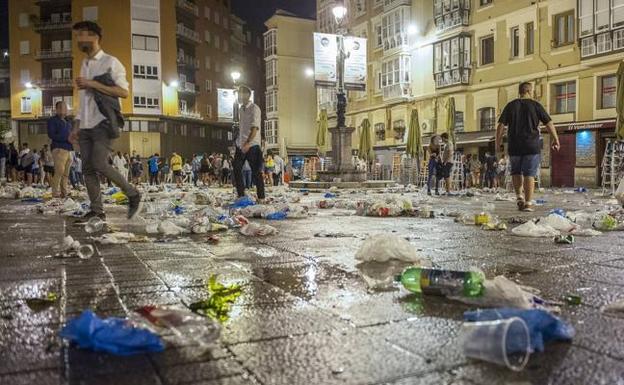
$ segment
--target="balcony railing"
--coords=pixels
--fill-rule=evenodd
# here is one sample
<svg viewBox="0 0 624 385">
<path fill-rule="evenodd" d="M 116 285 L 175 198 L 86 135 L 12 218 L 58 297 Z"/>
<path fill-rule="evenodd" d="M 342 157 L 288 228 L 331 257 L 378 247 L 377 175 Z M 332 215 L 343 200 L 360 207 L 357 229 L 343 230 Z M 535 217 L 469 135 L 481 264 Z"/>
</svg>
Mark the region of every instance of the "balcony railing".
<svg viewBox="0 0 624 385">
<path fill-rule="evenodd" d="M 449 29 L 460 26 L 469 26 L 469 21 L 470 9 L 458 9 L 442 15 L 437 15 L 435 19 L 435 24 L 438 31 L 441 31 Z"/>
<path fill-rule="evenodd" d="M 177 27 L 176 32 L 179 37 L 182 37 L 187 39 L 195 43 L 200 43 L 199 33 L 195 31 L 192 29 L 188 28 L 182 24 L 178 24 Z"/>
<path fill-rule="evenodd" d="M 322 109 L 326 109 L 328 113 L 329 113 L 336 110 L 337 102 L 335 101 L 325 101 L 327 102 L 323 102 L 319 103 L 319 108 Z"/>
<path fill-rule="evenodd" d="M 464 68 L 457 68 L 434 74 L 435 83 L 437 88 L 440 88 L 457 85 L 468 85 L 470 78 L 470 68 Z"/>
<path fill-rule="evenodd" d="M 411 91 L 409 83 L 399 83 L 388 86 L 383 87 L 383 97 L 384 101 L 399 99 L 410 98 Z"/>
<path fill-rule="evenodd" d="M 197 92 L 197 87 L 194 83 L 190 82 L 180 82 L 180 84 L 178 88 L 178 92 L 182 93 L 191 94 L 196 94 Z"/>
<path fill-rule="evenodd" d="M 199 9 L 197 5 L 187 0 L 177 0 L 177 4 L 178 8 L 179 8 L 190 13 L 191 13 L 196 16 L 199 16 Z"/>
<path fill-rule="evenodd" d="M 191 111 L 184 110 L 180 110 L 179 112 L 179 116 L 187 118 L 196 119 L 200 120 L 203 119 L 201 115 L 199 113 Z"/>
<path fill-rule="evenodd" d="M 72 21 L 71 18 L 64 18 L 66 19 L 51 21 L 52 20 L 44 21 L 35 24 L 35 31 L 39 32 L 52 30 L 71 29 L 72 25 Z"/>
<path fill-rule="evenodd" d="M 48 89 L 52 89 L 73 88 L 73 80 L 69 78 L 51 78 L 47 79 L 42 79 L 35 83 L 40 88 L 44 90 Z"/>
<path fill-rule="evenodd" d="M 383 41 L 384 54 L 392 54 L 397 53 L 394 51 L 402 51 L 408 49 L 408 35 L 405 33 L 400 33 L 384 38 Z"/>
<path fill-rule="evenodd" d="M 411 5 L 412 1 L 410 0 L 384 0 L 384 12 L 392 9 L 396 7 L 404 5 L 409 6 Z"/>
<path fill-rule="evenodd" d="M 177 61 L 178 65 L 183 66 L 192 67 L 190 68 L 198 69 L 200 65 L 199 63 L 199 59 L 197 59 L 191 56 L 185 55 L 180 55 L 177 57 Z"/>
<path fill-rule="evenodd" d="M 34 56 L 38 60 L 61 59 L 72 59 L 72 50 L 62 50 L 42 49 Z"/>
</svg>

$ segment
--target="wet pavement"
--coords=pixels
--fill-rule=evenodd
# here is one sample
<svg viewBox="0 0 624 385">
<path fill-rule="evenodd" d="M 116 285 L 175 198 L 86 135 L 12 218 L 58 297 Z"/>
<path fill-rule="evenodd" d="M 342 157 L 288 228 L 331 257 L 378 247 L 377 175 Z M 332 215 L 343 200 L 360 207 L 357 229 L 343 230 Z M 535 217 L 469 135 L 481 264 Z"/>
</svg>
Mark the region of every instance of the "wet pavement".
<svg viewBox="0 0 624 385">
<path fill-rule="evenodd" d="M 578 237 L 574 245 L 557 245 L 549 238 L 518 238 L 508 232 L 488 232 L 472 226 L 455 223 L 452 218 L 382 218 L 332 215 L 332 210 L 315 210 L 310 218 L 271 222 L 280 234 L 263 238 L 247 238 L 230 231 L 215 246 L 205 242 L 205 237 L 194 236 L 167 243 L 136 243 L 96 246 L 97 254 L 90 260 L 46 258 L 66 234 L 85 242 L 87 234 L 70 219 L 28 213 L 28 204 L 11 200 L 0 200 L 0 384 L 267 384 L 624 384 L 624 319 L 600 313 L 601 306 L 624 299 L 624 238 L 619 231 L 592 238 Z M 421 255 L 441 267 L 451 269 L 481 268 L 489 278 L 500 273 L 517 282 L 538 288 L 547 299 L 559 300 L 570 292 L 582 296 L 581 306 L 562 305 L 560 315 L 577 329 L 573 343 L 553 343 L 544 352 L 532 356 L 526 369 L 519 373 L 463 357 L 457 338 L 463 312 L 474 308 L 437 297 L 420 298 L 400 290 L 369 292 L 357 269 L 354 255 L 367 236 L 390 232 L 408 238 Z M 124 316 L 141 305 L 184 305 L 205 297 L 204 284 L 212 273 L 225 283 L 243 283 L 245 291 L 233 307 L 229 320 L 225 323 L 218 348 L 205 355 L 194 345 L 169 347 L 162 353 L 120 357 L 81 350 L 62 341 L 57 333 L 66 320 L 89 308 L 101 316 Z M 501 218 L 537 216 L 554 208 L 594 210 L 603 206 L 599 199 L 592 207 L 580 206 L 589 199 L 583 194 L 543 195 L 547 203 L 532 214 L 517 214 L 514 202 L 496 202 L 496 212 Z M 485 200 L 493 201 L 493 195 L 477 198 L 439 198 L 432 201 L 435 209 L 476 211 Z M 49 292 L 59 293 L 59 301 L 46 310 L 35 312 L 24 303 L 27 298 L 44 296 Z M 113 207 L 108 217 L 123 230 L 138 231 L 141 226 L 129 226 L 122 220 L 124 207 Z M 320 231 L 353 234 L 348 238 L 314 237 Z"/>
</svg>

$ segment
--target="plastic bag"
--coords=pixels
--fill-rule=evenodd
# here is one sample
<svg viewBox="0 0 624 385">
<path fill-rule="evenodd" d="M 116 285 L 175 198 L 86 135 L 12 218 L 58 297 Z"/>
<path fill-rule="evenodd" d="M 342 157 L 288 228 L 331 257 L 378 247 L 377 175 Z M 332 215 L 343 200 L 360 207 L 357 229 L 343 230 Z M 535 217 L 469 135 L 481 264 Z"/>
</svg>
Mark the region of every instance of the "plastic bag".
<svg viewBox="0 0 624 385">
<path fill-rule="evenodd" d="M 579 226 L 575 224 L 568 219 L 560 215 L 556 214 L 551 214 L 544 218 L 540 218 L 537 225 L 546 225 L 551 227 L 562 232 L 569 232 L 578 228 Z"/>
<path fill-rule="evenodd" d="M 158 233 L 160 233 L 166 235 L 179 235 L 187 232 L 187 230 L 177 225 L 171 221 L 167 220 L 160 222 L 157 227 Z"/>
<path fill-rule="evenodd" d="M 256 203 L 248 196 L 244 196 L 235 200 L 229 207 L 232 208 L 242 208 L 255 205 Z"/>
<path fill-rule="evenodd" d="M 536 289 L 526 287 L 518 285 L 512 281 L 501 275 L 491 279 L 486 279 L 483 283 L 484 288 L 482 297 L 449 297 L 452 299 L 471 305 L 486 307 L 513 307 L 521 309 L 531 309 L 537 307 L 541 307 L 545 300 L 535 295 Z"/>
<path fill-rule="evenodd" d="M 124 319 L 112 317 L 105 319 L 100 319 L 91 310 L 86 310 L 79 316 L 69 321 L 65 327 L 60 331 L 60 336 L 78 344 L 79 348 L 89 349 L 95 351 L 107 352 L 112 354 L 125 356 L 149 352 L 160 352 L 164 350 L 164 346 L 160 338 L 156 335 L 148 330 L 135 327 L 130 324 Z"/>
<path fill-rule="evenodd" d="M 264 216 L 264 219 L 271 220 L 282 220 L 286 219 L 288 213 L 280 211 L 275 211 L 277 212 L 270 213 Z"/>
<path fill-rule="evenodd" d="M 359 261 L 365 262 L 369 261 L 384 262 L 391 260 L 396 260 L 408 262 L 419 265 L 424 261 L 418 254 L 416 248 L 403 238 L 390 234 L 378 234 L 367 239 L 362 245 L 355 255 L 355 259 Z"/>
<path fill-rule="evenodd" d="M 245 225 L 240 229 L 240 233 L 247 236 L 266 236 L 275 234 L 278 232 L 277 229 L 269 225 L 253 223 L 248 223 L 250 224 Z"/>
<path fill-rule="evenodd" d="M 525 223 L 516 227 L 511 230 L 512 233 L 517 236 L 528 237 L 553 237 L 560 234 L 560 232 L 552 227 L 545 224 L 537 224 L 532 221 L 529 221 Z"/>
<path fill-rule="evenodd" d="M 524 320 L 529 330 L 531 345 L 531 352 L 543 352 L 546 343 L 557 340 L 564 341 L 571 341 L 575 334 L 574 328 L 557 317 L 542 309 L 534 309 L 524 310 L 509 308 L 492 309 L 472 311 L 464 312 L 464 320 L 472 322 L 479 321 L 488 321 L 502 319 L 507 319 L 513 317 L 519 317 Z"/>
<path fill-rule="evenodd" d="M 205 347 L 211 347 L 220 336 L 221 329 L 218 323 L 185 309 L 180 309 L 150 306 L 145 306 L 136 310 L 147 327 L 159 334 L 162 334 L 168 330 L 172 332 L 174 336 L 172 341 L 174 344 L 185 345 L 192 344 L 196 342 Z"/>
</svg>

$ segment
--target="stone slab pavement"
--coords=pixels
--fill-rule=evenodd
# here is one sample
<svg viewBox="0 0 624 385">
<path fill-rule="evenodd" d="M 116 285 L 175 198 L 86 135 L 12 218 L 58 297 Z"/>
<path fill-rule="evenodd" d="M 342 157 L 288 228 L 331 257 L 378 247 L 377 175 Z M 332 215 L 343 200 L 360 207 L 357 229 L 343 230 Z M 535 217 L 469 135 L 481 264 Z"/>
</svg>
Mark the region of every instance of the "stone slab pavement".
<svg viewBox="0 0 624 385">
<path fill-rule="evenodd" d="M 209 245 L 200 235 L 166 243 L 133 243 L 122 245 L 96 245 L 96 255 L 90 260 L 45 258 L 66 234 L 87 242 L 86 234 L 69 219 L 30 213 L 28 204 L 4 199 L 0 203 L 0 384 L 202 384 L 206 385 L 279 384 L 624 384 L 624 319 L 603 314 L 600 307 L 624 297 L 624 236 L 615 232 L 592 238 L 577 238 L 575 245 L 555 245 L 551 239 L 517 238 L 506 232 L 487 232 L 472 226 L 454 223 L 451 218 L 379 218 L 330 215 L 332 211 L 320 210 L 308 219 L 273 222 L 280 234 L 265 238 L 247 238 L 232 232 L 225 233 L 218 245 Z M 354 255 L 367 235 L 387 232 L 407 237 L 420 253 L 439 266 L 451 269 L 482 268 L 489 277 L 500 273 L 520 283 L 540 289 L 546 298 L 558 300 L 571 292 L 583 296 L 581 306 L 564 305 L 560 316 L 576 327 L 577 335 L 572 343 L 551 343 L 544 353 L 534 354 L 524 371 L 516 373 L 503 368 L 465 358 L 456 342 L 463 312 L 471 307 L 435 297 L 419 298 L 402 290 L 369 292 L 356 267 Z M 195 345 L 169 347 L 163 353 L 121 357 L 81 350 L 62 341 L 57 332 L 68 319 L 89 308 L 101 316 L 125 316 L 139 305 L 184 305 L 202 297 L 206 279 L 215 272 L 227 283 L 244 283 L 244 291 L 225 324 L 218 348 L 205 355 Z M 587 210 L 585 195 L 545 195 L 546 203 L 533 217 L 556 207 Z M 437 198 L 433 207 L 474 211 L 488 197 L 479 199 Z M 51 291 L 61 294 L 56 305 L 37 313 L 26 306 L 25 299 L 44 295 Z M 513 202 L 496 202 L 496 213 L 502 217 L 517 216 Z M 313 235 L 319 231 L 351 233 L 354 238 L 320 238 Z M 123 224 L 123 208 L 115 207 L 108 213 L 111 221 Z M 122 225 L 125 230 L 140 231 L 139 226 Z"/>
</svg>

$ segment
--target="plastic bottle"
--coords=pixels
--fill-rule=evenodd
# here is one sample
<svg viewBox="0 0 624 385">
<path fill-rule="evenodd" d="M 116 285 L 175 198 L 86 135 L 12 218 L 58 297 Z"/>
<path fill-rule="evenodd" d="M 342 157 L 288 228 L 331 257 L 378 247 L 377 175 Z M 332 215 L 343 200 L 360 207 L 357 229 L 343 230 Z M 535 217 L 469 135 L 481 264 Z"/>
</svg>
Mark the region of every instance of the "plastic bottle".
<svg viewBox="0 0 624 385">
<path fill-rule="evenodd" d="M 103 229 L 106 222 L 104 221 L 100 218 L 96 216 L 91 218 L 90 218 L 85 225 L 85 231 L 90 234 L 93 233 L 101 231 Z"/>
<path fill-rule="evenodd" d="M 482 295 L 484 290 L 483 283 L 485 278 L 482 272 L 476 271 L 454 271 L 414 267 L 406 268 L 403 273 L 395 278 L 396 281 L 401 282 L 406 289 L 412 292 L 448 296 L 456 296 L 477 297 Z"/>
</svg>

